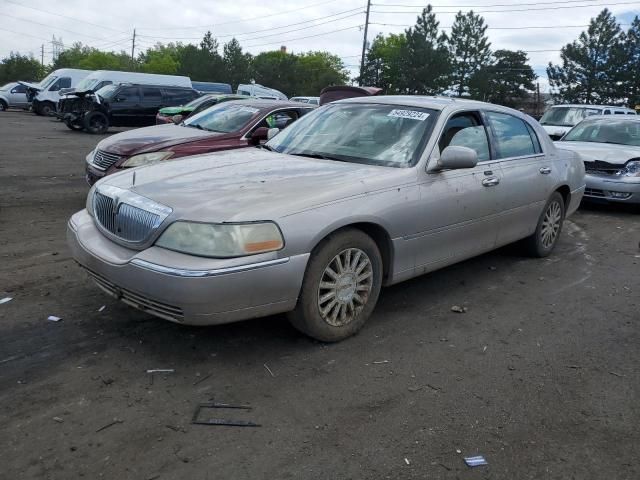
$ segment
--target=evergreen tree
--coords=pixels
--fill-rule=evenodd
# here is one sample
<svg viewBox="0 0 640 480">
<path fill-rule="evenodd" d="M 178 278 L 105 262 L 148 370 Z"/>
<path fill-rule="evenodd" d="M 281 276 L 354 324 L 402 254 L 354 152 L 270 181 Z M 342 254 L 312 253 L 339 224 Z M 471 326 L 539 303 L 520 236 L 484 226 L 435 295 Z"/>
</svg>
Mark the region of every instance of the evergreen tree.
<svg viewBox="0 0 640 480">
<path fill-rule="evenodd" d="M 527 54 L 523 51 L 498 50 L 493 53 L 491 64 L 481 69 L 470 78 L 469 90 L 472 97 L 480 100 L 516 108 L 521 105 L 523 100 L 527 97 L 529 91 L 533 91 L 536 75 L 528 62 Z"/>
<path fill-rule="evenodd" d="M 374 39 L 365 57 L 365 64 L 363 70 L 362 79 L 359 79 L 362 85 L 376 86 L 381 88 L 388 94 L 396 94 L 407 93 L 409 90 L 409 85 L 407 73 L 407 60 L 408 56 L 407 47 L 407 40 L 404 34 L 390 34 L 386 37 L 379 33 Z"/>
<path fill-rule="evenodd" d="M 449 47 L 452 59 L 452 71 L 449 86 L 459 97 L 469 93 L 469 84 L 472 77 L 480 70 L 490 64 L 491 56 L 490 43 L 486 35 L 487 26 L 482 17 L 471 11 L 464 14 L 460 11 L 456 15 L 449 40 Z"/>
<path fill-rule="evenodd" d="M 451 71 L 451 62 L 447 44 L 448 39 L 445 34 L 439 32 L 439 24 L 430 4 L 428 5 L 417 19 L 415 26 L 406 30 L 406 79 L 410 79 L 410 82 L 406 80 L 404 82 L 407 93 L 422 94 L 440 94 L 448 87 L 448 77 Z"/>
<path fill-rule="evenodd" d="M 247 53 L 243 53 L 242 48 L 237 39 L 234 38 L 223 46 L 223 55 L 224 75 L 221 81 L 231 84 L 233 89 L 237 89 L 238 84 L 247 83 L 251 80 L 251 68 L 252 56 Z"/>
<path fill-rule="evenodd" d="M 586 32 L 582 32 L 577 40 L 561 48 L 561 55 L 562 65 L 549 64 L 547 71 L 551 87 L 557 89 L 555 96 L 558 101 L 570 103 L 614 103 L 620 100 L 618 80 L 622 69 L 623 47 L 620 27 L 609 10 L 604 9 L 596 18 L 592 19 Z"/>
<path fill-rule="evenodd" d="M 622 49 L 623 55 L 622 68 L 620 77 L 621 83 L 621 97 L 626 98 L 628 105 L 632 108 L 640 104 L 640 18 L 636 16 L 624 38 Z"/>
</svg>

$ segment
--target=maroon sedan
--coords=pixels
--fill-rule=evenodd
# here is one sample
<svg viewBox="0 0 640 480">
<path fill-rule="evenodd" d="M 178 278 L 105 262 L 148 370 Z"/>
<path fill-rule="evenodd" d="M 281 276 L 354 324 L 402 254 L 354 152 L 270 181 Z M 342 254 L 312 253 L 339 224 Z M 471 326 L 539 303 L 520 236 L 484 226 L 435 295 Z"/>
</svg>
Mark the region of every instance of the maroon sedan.
<svg viewBox="0 0 640 480">
<path fill-rule="evenodd" d="M 86 157 L 86 179 L 91 186 L 101 178 L 125 168 L 137 167 L 162 160 L 256 145 L 267 139 L 268 130 L 272 128 L 282 129 L 316 107 L 296 102 L 252 99 L 221 103 L 190 117 L 179 125 L 159 125 L 131 130 L 111 136 L 101 141 Z"/>
</svg>

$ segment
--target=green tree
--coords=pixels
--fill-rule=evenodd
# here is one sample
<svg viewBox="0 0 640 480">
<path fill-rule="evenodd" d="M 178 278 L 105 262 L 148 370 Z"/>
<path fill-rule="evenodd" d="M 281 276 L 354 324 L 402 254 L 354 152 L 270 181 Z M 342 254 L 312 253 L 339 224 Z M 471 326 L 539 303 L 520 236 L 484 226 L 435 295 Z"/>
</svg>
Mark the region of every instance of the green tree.
<svg viewBox="0 0 640 480">
<path fill-rule="evenodd" d="M 410 83 L 403 79 L 407 93 L 427 94 L 431 95 L 442 93 L 448 86 L 448 78 L 451 72 L 451 59 L 447 44 L 448 39 L 445 34 L 439 32 L 439 24 L 430 4 L 428 5 L 417 18 L 416 25 L 405 32 L 407 44 L 405 62 L 405 78 L 410 80 Z"/>
<path fill-rule="evenodd" d="M 582 32 L 577 40 L 561 48 L 561 65 L 548 64 L 547 73 L 551 87 L 557 90 L 554 97 L 559 101 L 570 103 L 610 103 L 619 101 L 619 88 L 616 82 L 620 76 L 622 55 L 621 30 L 614 16 L 605 8 L 596 18 L 592 19 L 586 32 Z"/>
<path fill-rule="evenodd" d="M 289 53 L 284 52 L 278 51 L 263 52 L 254 57 L 252 61 L 252 77 L 256 82 L 279 90 L 289 96 L 299 95 L 301 79 L 298 73 L 299 60 L 297 56 Z"/>
<path fill-rule="evenodd" d="M 179 57 L 179 45 L 171 43 L 165 45 L 158 43 L 153 47 L 148 49 L 140 55 L 139 59 L 141 66 L 141 70 L 146 73 L 167 74 L 176 74 L 180 68 Z"/>
<path fill-rule="evenodd" d="M 622 53 L 623 57 L 622 66 L 620 77 L 621 89 L 621 97 L 626 98 L 629 106 L 633 109 L 636 105 L 640 105 L 640 18 L 636 16 L 624 38 L 622 46 Z"/>
<path fill-rule="evenodd" d="M 497 50 L 493 55 L 491 64 L 484 67 L 471 77 L 469 84 L 469 92 L 473 98 L 515 108 L 521 105 L 528 95 L 534 88 L 534 82 L 537 77 L 528 62 L 527 54 L 523 51 Z"/>
<path fill-rule="evenodd" d="M 244 53 L 237 39 L 234 38 L 223 46 L 223 56 L 224 74 L 220 81 L 231 84 L 233 89 L 237 89 L 238 84 L 247 83 L 251 80 L 251 65 L 252 57 L 249 53 Z"/>
<path fill-rule="evenodd" d="M 62 68 L 75 68 L 91 70 L 131 70 L 131 61 L 129 55 L 123 51 L 119 53 L 109 52 L 102 51 L 93 47 L 86 46 L 79 42 L 75 42 L 72 47 L 61 53 L 52 65 L 51 70 Z"/>
<path fill-rule="evenodd" d="M 480 70 L 490 64 L 491 56 L 490 43 L 486 35 L 487 26 L 482 17 L 471 11 L 464 14 L 460 11 L 456 15 L 448 42 L 451 55 L 452 66 L 451 79 L 449 86 L 459 97 L 469 93 L 469 84 L 472 77 Z"/>
<path fill-rule="evenodd" d="M 39 81 L 44 75 L 44 69 L 39 62 L 33 56 L 21 55 L 16 52 L 11 52 L 9 56 L 1 60 L 0 65 L 0 85 L 10 82 L 19 80 L 28 81 Z"/>
<path fill-rule="evenodd" d="M 407 75 L 407 40 L 405 34 L 390 34 L 386 36 L 378 34 L 374 39 L 366 54 L 362 77 L 358 79 L 360 84 L 380 87 L 388 94 L 393 94 L 408 93 L 410 84 Z"/>
<path fill-rule="evenodd" d="M 222 58 L 218 52 L 218 41 L 212 36 L 211 32 L 207 32 L 198 46 L 191 44 L 177 46 L 177 58 L 179 65 L 177 73 L 181 75 L 189 76 L 192 80 L 207 81 L 219 81 L 223 74 L 224 67 Z"/>
<path fill-rule="evenodd" d="M 300 95 L 317 96 L 323 88 L 328 86 L 345 84 L 348 80 L 349 76 L 340 57 L 323 51 L 312 51 L 298 55 L 298 64 L 296 82 L 296 87 L 293 94 Z"/>
</svg>

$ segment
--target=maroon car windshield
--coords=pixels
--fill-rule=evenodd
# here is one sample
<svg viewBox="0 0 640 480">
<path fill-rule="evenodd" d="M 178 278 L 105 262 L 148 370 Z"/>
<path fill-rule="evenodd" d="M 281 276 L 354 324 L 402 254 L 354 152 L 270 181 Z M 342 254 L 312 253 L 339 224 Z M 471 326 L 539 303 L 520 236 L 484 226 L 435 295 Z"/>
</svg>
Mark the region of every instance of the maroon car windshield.
<svg viewBox="0 0 640 480">
<path fill-rule="evenodd" d="M 260 109 L 239 103 L 222 103 L 190 117 L 184 123 L 185 126 L 221 133 L 229 133 L 239 131 L 253 119 L 260 111 Z"/>
</svg>

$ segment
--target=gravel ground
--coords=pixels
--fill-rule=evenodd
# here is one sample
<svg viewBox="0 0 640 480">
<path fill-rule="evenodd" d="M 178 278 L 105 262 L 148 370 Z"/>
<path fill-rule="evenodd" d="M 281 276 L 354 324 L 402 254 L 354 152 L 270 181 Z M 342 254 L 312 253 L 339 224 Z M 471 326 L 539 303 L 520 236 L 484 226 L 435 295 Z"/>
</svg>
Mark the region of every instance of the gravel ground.
<svg viewBox="0 0 640 480">
<path fill-rule="evenodd" d="M 522 257 L 517 247 L 509 247 L 384 290 L 372 319 L 359 335 L 340 344 L 324 345 L 301 336 L 280 316 L 219 327 L 197 328 L 171 324 L 127 307 L 101 293 L 71 259 L 64 239 L 67 217 L 83 207 L 88 188 L 83 179 L 84 157 L 101 137 L 71 131 L 57 121 L 17 111 L 0 113 L 0 297 L 14 297 L 0 309 L 0 478 L 13 479 L 396 479 L 640 479 L 640 312 L 640 213 L 635 209 L 607 206 L 583 206 L 566 224 L 556 252 L 544 261 Z M 192 425 L 191 419 L 197 403 L 211 401 L 251 405 L 252 411 L 214 411 L 203 415 L 254 421 L 258 428 Z M 484 455 L 490 465 L 471 469 L 463 463 L 463 456 Z M 146 369 L 174 369 L 173 373 L 146 374 Z M 467 313 L 451 312 L 453 304 L 467 307 Z M 49 314 L 63 318 L 58 322 L 46 321 Z"/>
</svg>

